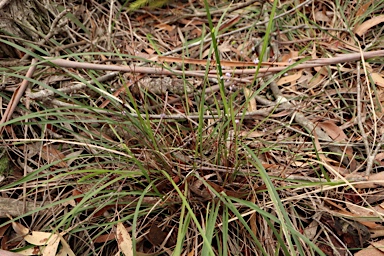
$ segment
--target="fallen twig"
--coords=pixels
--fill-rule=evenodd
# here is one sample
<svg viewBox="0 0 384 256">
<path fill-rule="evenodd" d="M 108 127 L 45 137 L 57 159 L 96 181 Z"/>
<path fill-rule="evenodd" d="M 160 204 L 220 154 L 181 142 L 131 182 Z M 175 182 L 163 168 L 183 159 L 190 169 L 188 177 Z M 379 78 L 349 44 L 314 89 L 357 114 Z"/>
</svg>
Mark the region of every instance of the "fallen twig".
<svg viewBox="0 0 384 256">
<path fill-rule="evenodd" d="M 186 71 L 166 69 L 162 66 L 156 67 L 141 67 L 133 65 L 110 65 L 98 64 L 83 62 L 79 62 L 67 60 L 48 57 L 44 57 L 47 62 L 39 63 L 42 64 L 49 65 L 53 64 L 61 67 L 70 68 L 75 68 L 99 70 L 112 71 L 147 74 L 168 75 L 186 75 L 204 77 L 206 70 L 198 71 Z M 380 50 L 381 51 L 363 52 L 362 54 L 358 53 L 345 54 L 329 58 L 321 58 L 307 61 L 302 64 L 294 66 L 293 62 L 291 69 L 300 69 L 324 66 L 329 65 L 360 60 L 361 58 L 366 59 L 384 56 L 384 50 Z M 255 74 L 256 69 L 240 69 L 236 70 L 228 69 L 224 69 L 223 73 L 227 72 L 231 74 L 241 75 L 242 74 Z M 261 68 L 257 71 L 260 73 L 275 72 L 279 72 L 290 66 L 284 66 L 282 67 L 275 67 Z M 217 70 L 210 70 L 209 74 L 214 74 L 215 79 Z M 163 60 L 175 60 L 168 58 L 163 58 Z M 226 65 L 230 65 L 229 61 Z M 212 64 L 216 64 L 213 61 Z"/>
<path fill-rule="evenodd" d="M 0 122 L 0 133 L 1 135 L 4 129 L 4 128 L 3 124 L 9 120 L 16 108 L 28 85 L 28 78 L 32 77 L 35 70 L 37 61 L 33 59 L 30 67 L 25 77 L 26 77 L 15 91 L 12 97 L 2 118 Z"/>
</svg>

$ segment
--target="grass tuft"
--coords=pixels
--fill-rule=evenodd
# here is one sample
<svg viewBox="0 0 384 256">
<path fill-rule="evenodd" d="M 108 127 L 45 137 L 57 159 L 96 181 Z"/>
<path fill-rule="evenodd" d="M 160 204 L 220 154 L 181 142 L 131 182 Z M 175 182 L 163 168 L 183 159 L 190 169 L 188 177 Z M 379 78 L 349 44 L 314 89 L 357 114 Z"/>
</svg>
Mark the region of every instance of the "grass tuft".
<svg viewBox="0 0 384 256">
<path fill-rule="evenodd" d="M 40 30 L 22 26 L 26 30 L 35 31 L 40 41 L 8 31 L 0 33 L 0 78 L 3 85 L 0 92 L 2 106 L 0 164 L 0 220 L 1 241 L 3 250 L 28 253 L 31 248 L 72 255 L 168 255 L 312 255 L 351 254 L 358 250 L 364 251 L 380 235 L 382 198 L 381 193 L 383 141 L 382 27 L 374 23 L 384 5 L 379 1 L 365 1 L 355 4 L 345 1 L 305 1 L 299 4 L 287 1 L 262 2 L 258 1 L 196 1 L 180 2 L 137 0 L 129 4 L 116 1 L 88 1 L 83 5 L 56 0 L 53 6 L 34 6 L 42 14 L 52 28 Z M 32 236 L 36 230 L 61 239 L 57 248 L 50 244 L 35 245 L 22 233 L 25 229 Z M 376 55 L 366 59 L 361 56 L 350 57 L 355 53 Z M 168 8 L 156 8 L 168 4 Z"/>
</svg>

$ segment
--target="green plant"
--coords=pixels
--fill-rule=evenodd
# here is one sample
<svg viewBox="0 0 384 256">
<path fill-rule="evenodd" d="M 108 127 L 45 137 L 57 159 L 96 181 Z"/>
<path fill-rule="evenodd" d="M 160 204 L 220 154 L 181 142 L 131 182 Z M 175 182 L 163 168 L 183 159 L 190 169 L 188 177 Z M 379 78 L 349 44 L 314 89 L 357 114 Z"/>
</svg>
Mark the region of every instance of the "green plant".
<svg viewBox="0 0 384 256">
<path fill-rule="evenodd" d="M 141 8 L 145 6 L 147 6 L 153 8 L 159 7 L 163 6 L 171 1 L 172 0 L 137 0 L 135 1 L 129 5 L 129 9 L 132 10 L 136 10 Z"/>
</svg>

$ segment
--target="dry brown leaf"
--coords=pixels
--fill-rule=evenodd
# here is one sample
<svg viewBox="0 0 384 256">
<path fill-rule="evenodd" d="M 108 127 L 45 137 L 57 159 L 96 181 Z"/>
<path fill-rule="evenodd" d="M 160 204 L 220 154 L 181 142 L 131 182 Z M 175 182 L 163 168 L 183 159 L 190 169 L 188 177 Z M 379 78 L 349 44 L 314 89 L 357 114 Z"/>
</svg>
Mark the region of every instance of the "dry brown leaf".
<svg viewBox="0 0 384 256">
<path fill-rule="evenodd" d="M 163 243 L 167 236 L 167 233 L 161 230 L 156 224 L 152 224 L 148 233 L 146 237 L 151 244 L 155 246 L 159 246 Z"/>
<path fill-rule="evenodd" d="M 52 234 L 52 235 L 49 239 L 46 247 L 43 249 L 42 250 L 43 253 L 41 254 L 44 256 L 55 256 L 60 242 L 60 237 L 56 234 Z"/>
<path fill-rule="evenodd" d="M 378 240 L 380 241 L 375 241 L 371 243 L 372 247 L 373 245 L 374 247 L 382 252 L 384 252 L 384 240 Z"/>
<path fill-rule="evenodd" d="M 240 131 L 238 134 L 239 136 L 249 138 L 253 138 L 260 137 L 265 135 L 265 133 L 257 131 L 250 131 L 252 132 L 246 131 Z"/>
<path fill-rule="evenodd" d="M 248 106 L 248 111 L 252 112 L 253 111 L 257 110 L 256 98 L 255 100 L 254 98 L 250 100 Z M 244 88 L 243 91 L 246 99 L 250 98 L 254 92 L 248 89 L 249 88 Z"/>
<path fill-rule="evenodd" d="M 39 255 L 41 254 L 40 251 L 39 247 L 35 246 L 37 247 L 28 248 L 21 251 L 20 252 L 19 250 L 17 255 Z M 4 255 L 0 253 L 1 256 L 7 256 L 5 255 Z M 1 249 L 0 251 L 1 253 Z M 11 256 L 10 254 L 9 256 Z"/>
<path fill-rule="evenodd" d="M 23 254 L 16 253 L 3 250 L 0 249 L 0 255 L 3 256 L 22 256 Z"/>
<path fill-rule="evenodd" d="M 316 148 L 318 151 L 320 159 L 325 163 L 324 167 L 329 171 L 332 173 L 337 172 L 338 174 L 345 175 L 348 173 L 344 168 L 338 166 L 334 166 L 332 163 L 336 162 L 335 161 L 325 156 L 322 150 L 322 148 L 317 135 L 315 131 L 314 133 L 314 140 Z"/>
<path fill-rule="evenodd" d="M 222 24 L 221 25 L 218 30 L 219 31 L 221 31 L 227 28 L 232 26 L 238 22 L 242 17 L 241 15 L 238 15 L 226 21 Z"/>
<path fill-rule="evenodd" d="M 373 207 L 374 210 L 383 215 L 384 215 L 384 209 L 382 204 L 378 205 L 377 205 Z"/>
<path fill-rule="evenodd" d="M 303 233 L 308 239 L 313 240 L 313 238 L 315 238 L 318 233 L 318 231 L 317 230 L 319 225 L 318 221 L 314 221 L 316 220 L 312 221 L 304 230 L 304 233 Z"/>
<path fill-rule="evenodd" d="M 29 243 L 33 245 L 45 245 L 49 242 L 48 241 L 53 235 L 52 233 L 36 231 L 32 231 L 32 233 L 25 236 L 24 239 Z"/>
<path fill-rule="evenodd" d="M 145 48 L 144 50 L 147 54 L 152 55 L 155 53 L 156 53 L 156 51 L 150 48 Z"/>
<path fill-rule="evenodd" d="M 21 236 L 25 236 L 29 233 L 29 229 L 24 226 L 21 224 L 16 222 L 12 222 L 12 227 L 15 232 L 19 235 Z"/>
<path fill-rule="evenodd" d="M 155 28 L 157 28 L 161 31 L 164 30 L 168 32 L 169 33 L 173 31 L 176 27 L 177 26 L 172 25 L 174 26 L 167 25 L 169 24 L 162 23 L 160 24 L 155 25 Z"/>
<path fill-rule="evenodd" d="M 380 224 L 375 223 L 374 221 L 370 221 L 360 220 L 359 219 L 360 216 L 356 214 L 346 211 L 348 210 L 343 209 L 341 210 L 332 211 L 338 214 L 340 214 L 348 217 L 355 218 L 357 222 L 363 225 L 368 228 L 373 229 L 377 229 L 383 226 Z"/>
<path fill-rule="evenodd" d="M 290 75 L 283 77 L 278 80 L 277 85 L 282 85 L 288 83 L 294 84 L 301 77 L 303 72 L 302 70 L 298 70 L 297 72 L 291 75 Z"/>
<path fill-rule="evenodd" d="M 62 160 L 66 157 L 65 156 L 62 152 L 58 150 L 52 145 L 44 145 L 42 148 L 42 150 L 41 157 L 46 161 L 49 163 L 58 162 L 54 164 L 54 165 L 61 168 L 65 168 L 68 167 L 65 161 Z"/>
<path fill-rule="evenodd" d="M 360 37 L 365 34 L 368 30 L 374 26 L 375 26 L 383 22 L 384 22 L 384 15 L 381 15 L 374 17 L 364 22 L 360 25 L 358 26 L 354 29 L 354 33 L 360 36 Z"/>
<path fill-rule="evenodd" d="M 8 234 L 5 234 L 5 233 L 8 229 L 10 225 L 11 227 L 11 224 L 7 224 L 1 227 L 0 228 L 0 238 L 2 238 L 2 241 L 6 241 L 8 238 Z M 4 246 L 4 247 L 1 248 L 6 249 L 8 248 Z"/>
<path fill-rule="evenodd" d="M 354 256 L 384 256 L 384 253 L 370 245 L 366 248 L 365 248 L 354 254 Z"/>
<path fill-rule="evenodd" d="M 254 212 L 250 217 L 250 221 L 251 229 L 254 235 L 257 236 L 258 232 L 257 233 L 258 229 L 257 220 L 256 216 L 256 212 Z M 251 199 L 251 202 L 255 204 L 256 202 L 255 195 L 253 195 Z"/>
<path fill-rule="evenodd" d="M 373 101 L 375 102 L 380 101 L 377 103 L 377 107 L 375 104 L 376 114 L 378 115 L 378 119 L 379 119 L 383 116 L 384 112 L 383 108 L 384 106 L 384 89 L 380 87 L 379 87 L 377 91 L 377 96 L 374 98 L 378 100 Z M 384 128 L 382 128 L 381 125 L 379 129 L 382 129 L 384 132 Z"/>
<path fill-rule="evenodd" d="M 70 160 L 66 161 L 66 165 L 69 166 L 75 161 L 77 161 L 80 155 L 83 153 L 84 149 L 79 149 L 81 150 L 77 150 L 72 152 L 67 155 L 66 156 L 67 160 L 68 159 Z"/>
<path fill-rule="evenodd" d="M 56 255 L 57 256 L 67 256 L 68 255 L 66 251 L 62 248 L 60 248 Z"/>
<path fill-rule="evenodd" d="M 384 172 L 378 172 L 380 173 L 376 173 L 369 176 L 367 181 L 357 184 L 354 185 L 355 188 L 362 188 L 360 189 L 367 188 L 375 188 L 384 185 Z"/>
<path fill-rule="evenodd" d="M 322 128 L 334 141 L 339 142 L 346 141 L 347 139 L 347 137 L 341 128 L 336 125 L 333 121 L 329 120 L 328 120 L 318 124 L 320 128 Z"/>
<path fill-rule="evenodd" d="M 116 234 L 115 236 L 115 232 L 111 232 L 111 233 L 98 236 L 97 238 L 92 241 L 95 243 L 104 243 L 108 241 L 115 240 Z"/>
<path fill-rule="evenodd" d="M 345 176 L 349 174 L 349 170 L 346 170 L 348 169 L 333 165 L 333 164 L 331 163 L 335 161 L 331 159 L 322 154 L 320 157 L 323 163 L 325 163 L 324 166 L 330 173 L 336 174 L 336 173 L 339 174 L 343 176 Z M 339 175 L 335 175 L 337 176 Z M 339 165 L 339 162 L 338 163 Z"/>
<path fill-rule="evenodd" d="M 321 75 L 323 74 L 319 74 L 317 75 L 312 79 L 309 81 L 308 87 L 311 88 L 321 83 L 323 80 L 325 76 Z"/>
<path fill-rule="evenodd" d="M 381 165 L 384 165 L 384 161 L 383 163 L 384 157 L 384 152 L 380 152 L 382 153 L 378 153 L 375 157 L 375 160 L 381 163 Z"/>
<path fill-rule="evenodd" d="M 331 19 L 325 14 L 321 11 L 317 11 L 316 13 L 315 11 L 314 17 L 316 21 L 326 22 L 330 22 Z"/>
<path fill-rule="evenodd" d="M 317 43 L 313 43 L 311 54 L 312 60 L 316 60 L 318 58 L 317 55 L 317 47 L 318 47 Z"/>
<path fill-rule="evenodd" d="M 283 54 L 281 58 L 282 63 L 283 62 L 290 63 L 298 57 L 298 53 L 300 52 L 297 51 L 291 51 L 287 54 Z"/>
<path fill-rule="evenodd" d="M 351 211 L 350 212 L 358 216 L 359 217 L 377 217 L 382 215 L 380 213 L 375 211 L 372 209 L 370 209 L 353 204 L 347 204 L 347 208 Z M 382 216 L 384 216 L 383 214 Z"/>
<path fill-rule="evenodd" d="M 297 84 L 299 84 L 301 86 L 308 88 L 309 80 L 310 82 L 312 78 L 313 80 L 313 75 L 310 73 L 306 71 L 304 71 L 304 75 L 303 75 L 297 80 Z"/>
<path fill-rule="evenodd" d="M 356 17 L 359 17 L 364 14 L 371 4 L 372 4 L 373 0 L 372 0 L 370 1 L 369 1 L 361 6 L 358 10 L 356 14 Z"/>
<path fill-rule="evenodd" d="M 368 181 L 374 182 L 381 185 L 384 185 L 384 172 L 381 172 L 373 174 L 368 177 Z"/>
<path fill-rule="evenodd" d="M 321 42 L 319 43 L 323 45 L 328 48 L 326 49 L 338 51 L 343 48 L 345 47 L 345 43 L 339 39 L 336 40 L 331 40 L 328 42 Z"/>
<path fill-rule="evenodd" d="M 218 48 L 220 52 L 230 52 L 232 51 L 232 47 L 229 45 L 228 41 L 223 42 L 222 44 L 220 44 Z"/>
<path fill-rule="evenodd" d="M 308 162 L 296 161 L 292 161 L 291 164 L 293 167 L 306 167 L 310 166 Z"/>
<path fill-rule="evenodd" d="M 180 23 L 186 25 L 190 25 L 199 26 L 207 23 L 204 22 L 206 21 L 204 21 L 200 19 L 194 19 L 190 20 L 186 19 L 181 19 L 177 21 Z"/>
<path fill-rule="evenodd" d="M 331 138 L 337 142 L 345 142 L 347 141 L 347 137 L 341 128 L 334 123 L 333 121 L 329 120 L 319 123 L 319 127 L 323 129 Z M 349 167 L 352 171 L 356 169 L 357 163 L 355 159 L 353 157 L 353 148 L 349 146 L 346 146 L 345 151 L 345 152 L 349 159 L 350 163 Z"/>
<path fill-rule="evenodd" d="M 126 256 L 131 256 L 133 255 L 133 251 L 131 238 L 128 232 L 124 226 L 120 221 L 117 225 L 116 232 L 116 239 L 118 243 L 118 246 L 122 253 Z"/>
<path fill-rule="evenodd" d="M 382 201 L 382 203 L 373 207 L 374 209 L 380 213 L 384 214 L 384 204 Z M 376 200 L 375 202 L 377 202 Z M 384 229 L 384 226 L 383 227 Z"/>
<path fill-rule="evenodd" d="M 384 79 L 382 74 L 380 73 L 371 73 L 372 80 L 376 83 L 375 84 L 381 87 L 384 87 Z"/>
<path fill-rule="evenodd" d="M 62 247 L 62 251 L 64 251 L 67 255 L 72 256 L 77 256 L 74 253 L 71 249 L 69 245 L 66 240 L 62 237 L 66 234 L 63 232 L 61 233 L 60 234 L 60 239 Z"/>
<path fill-rule="evenodd" d="M 371 238 L 375 238 L 382 237 L 384 236 L 384 230 L 381 226 L 381 230 L 380 228 L 375 229 L 371 229 Z"/>
<path fill-rule="evenodd" d="M 329 67 L 323 66 L 321 67 L 314 67 L 315 72 L 316 71 L 323 76 L 327 77 L 329 72 L 328 69 L 329 71 Z"/>
</svg>

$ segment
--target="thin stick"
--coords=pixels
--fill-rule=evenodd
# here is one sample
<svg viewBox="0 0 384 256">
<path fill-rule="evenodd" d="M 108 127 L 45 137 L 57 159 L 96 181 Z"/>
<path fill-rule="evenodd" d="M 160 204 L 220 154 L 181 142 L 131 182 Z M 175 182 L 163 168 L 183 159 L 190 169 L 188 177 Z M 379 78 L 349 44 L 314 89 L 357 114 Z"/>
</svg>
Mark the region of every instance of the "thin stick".
<svg viewBox="0 0 384 256">
<path fill-rule="evenodd" d="M 4 128 L 3 124 L 9 120 L 16 108 L 28 85 L 28 78 L 32 77 L 36 67 L 37 60 L 33 59 L 25 77 L 26 77 L 15 91 L 14 93 L 0 122 L 0 133 L 1 135 L 4 129 Z"/>
<path fill-rule="evenodd" d="M 204 77 L 205 75 L 205 71 L 191 71 L 171 70 L 165 69 L 162 67 L 141 67 L 133 65 L 126 66 L 110 65 L 96 64 L 84 62 L 77 62 L 68 60 L 45 57 L 47 61 L 40 64 L 51 65 L 53 64 L 61 67 L 70 68 L 75 68 L 99 70 L 114 71 L 148 74 L 169 75 L 186 75 Z M 311 60 L 295 66 L 290 67 L 293 70 L 323 66 L 354 61 L 360 60 L 361 58 L 365 59 L 384 56 L 384 50 L 379 50 L 379 51 L 345 54 L 330 58 L 320 58 L 315 60 Z M 255 74 L 256 69 L 244 69 L 236 70 L 228 69 L 223 71 L 223 73 L 227 73 L 239 75 L 246 74 Z M 260 68 L 258 73 L 279 72 L 287 68 L 288 66 L 278 67 Z M 208 73 L 216 75 L 216 70 L 212 70 Z"/>
</svg>

